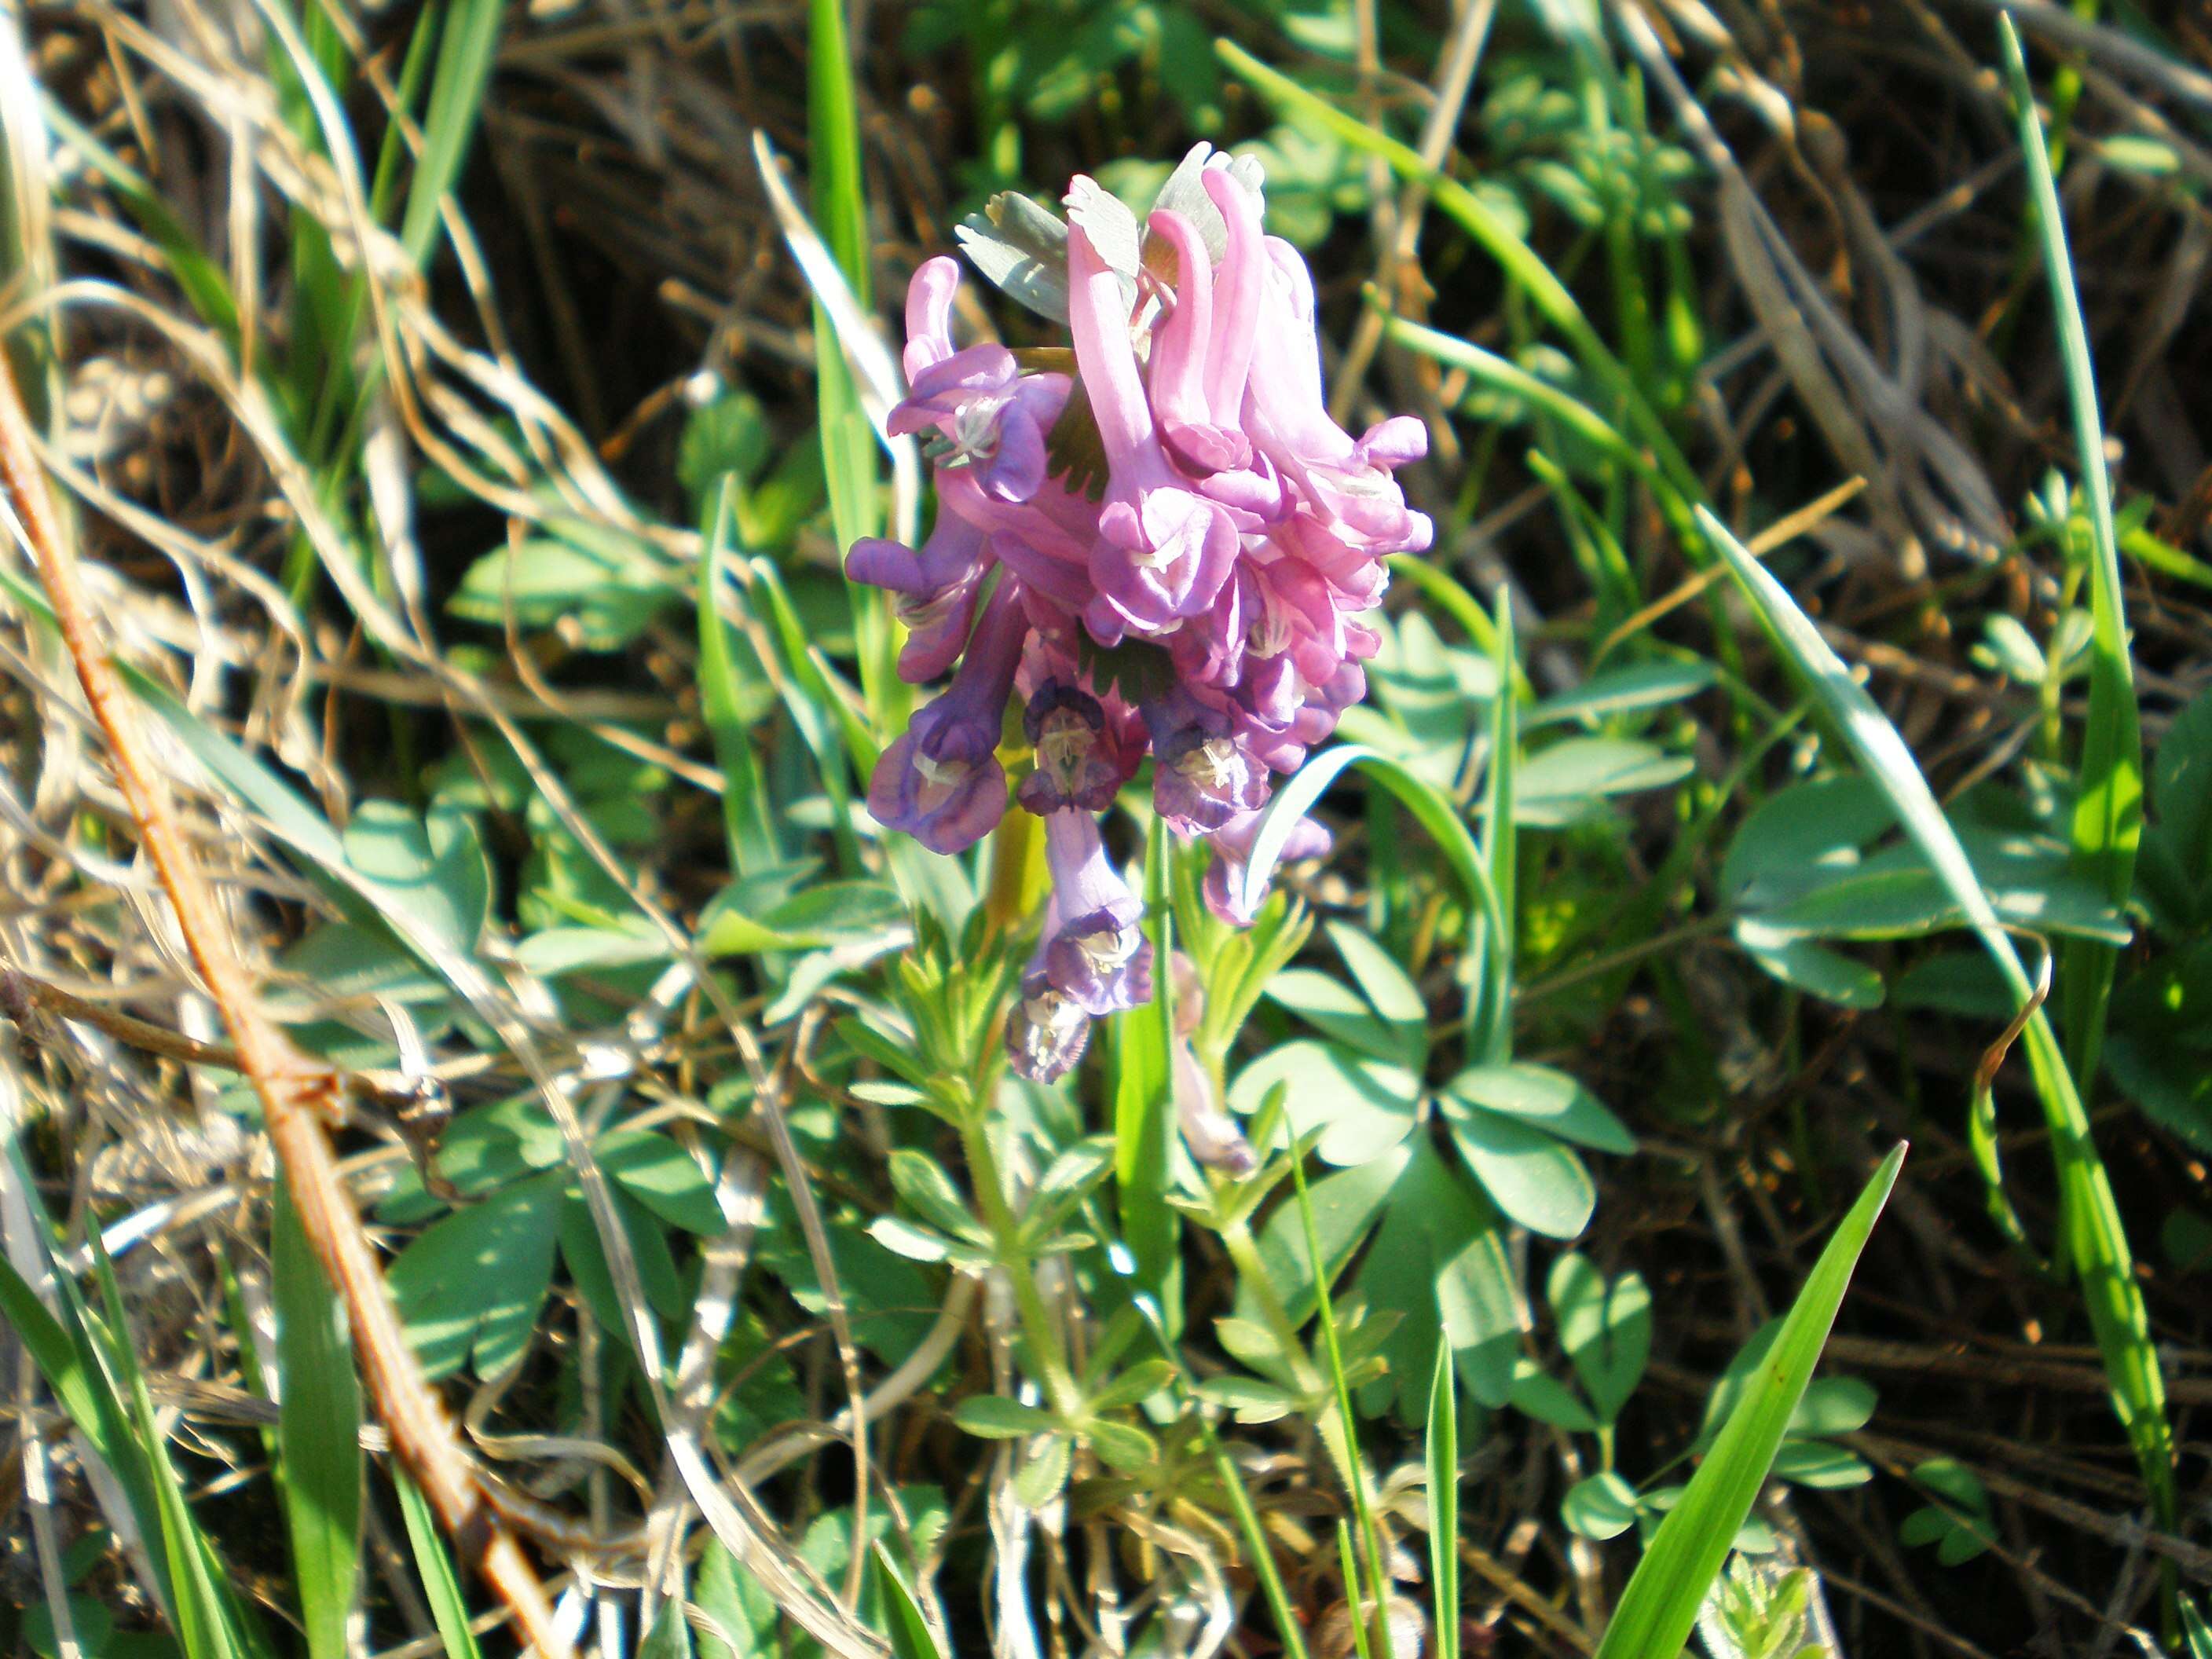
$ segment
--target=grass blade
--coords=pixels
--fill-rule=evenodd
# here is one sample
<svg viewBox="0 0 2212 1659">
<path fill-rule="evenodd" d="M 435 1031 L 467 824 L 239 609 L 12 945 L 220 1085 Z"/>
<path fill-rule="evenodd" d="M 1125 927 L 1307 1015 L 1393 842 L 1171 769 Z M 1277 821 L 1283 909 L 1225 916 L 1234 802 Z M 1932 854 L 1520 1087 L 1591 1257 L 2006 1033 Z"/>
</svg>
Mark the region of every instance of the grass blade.
<svg viewBox="0 0 2212 1659">
<path fill-rule="evenodd" d="M 469 1612 L 448 1549 L 426 1500 L 403 1469 L 394 1464 L 392 1474 L 406 1530 L 433 1618 L 449 1659 L 482 1659 L 471 1625 Z"/>
<path fill-rule="evenodd" d="M 1359 1451 L 1357 1425 L 1329 1290 L 1330 1272 L 1321 1243 L 1305 1174 L 1304 1149 L 1294 1146 L 1290 1163 L 1316 1297 L 1316 1316 L 1336 1409 L 1336 1426 L 1343 1441 L 1337 1455 L 1352 1503 L 1360 1539 L 1364 1583 L 1358 1583 L 1348 1568 L 1344 1576 L 1357 1645 L 1364 1659 L 1370 1650 L 1369 1635 L 1376 1638 L 1376 1659 L 1394 1659 L 1394 1638 L 1388 1613 L 1391 1584 L 1370 1498 L 1368 1477 Z M 1372 1632 L 1364 1630 L 1369 1621 L 1361 1614 L 1372 1609 Z"/>
<path fill-rule="evenodd" d="M 734 643 L 718 608 L 731 522 L 732 480 L 725 476 L 718 488 L 699 562 L 696 607 L 699 642 L 699 684 L 702 714 L 724 781 L 723 817 L 733 866 L 742 875 L 755 874 L 781 863 L 781 853 L 769 798 L 743 715 Z"/>
<path fill-rule="evenodd" d="M 1702 487 L 1657 412 L 1645 398 L 1629 368 L 1608 349 L 1567 288 L 1521 236 L 1486 203 L 1460 182 L 1429 166 L 1417 151 L 1339 109 L 1225 39 L 1215 49 L 1226 65 L 1286 112 L 1313 125 L 1358 150 L 1382 158 L 1400 177 L 1427 186 L 1436 204 L 1479 244 L 1567 341 L 1586 372 L 1620 402 L 1640 441 L 1648 445 L 1677 507 L 1703 500 Z"/>
<path fill-rule="evenodd" d="M 1838 1226 L 1808 1276 L 1771 1347 L 1679 1502 L 1665 1518 L 1632 1577 L 1598 1649 L 1597 1659 L 1671 1659 L 1683 1650 L 1708 1593 L 1772 1467 L 1791 1417 L 1809 1381 L 1861 1252 L 1894 1182 L 1906 1150 L 1901 1144 L 1889 1153 Z"/>
<path fill-rule="evenodd" d="M 870 303 L 869 247 L 855 90 L 842 0 L 811 0 L 809 39 L 809 167 L 814 221 L 862 312 Z M 829 310 L 817 299 L 814 305 L 819 430 L 834 530 L 840 550 L 878 532 L 881 523 L 874 437 Z M 904 710 L 904 696 L 895 671 L 895 629 L 881 591 L 848 583 L 863 696 L 879 725 Z"/>
<path fill-rule="evenodd" d="M 1517 887 L 1514 785 L 1518 749 L 1517 701 L 1512 690 L 1517 659 L 1510 599 L 1502 588 L 1498 596 L 1493 632 L 1498 691 L 1492 699 L 1491 739 L 1485 789 L 1483 854 L 1496 913 L 1493 918 L 1477 918 L 1485 939 L 1494 931 L 1495 939 L 1470 953 L 1488 969 L 1467 1000 L 1469 1033 L 1485 1062 L 1502 1065 L 1511 1059 L 1513 931 Z"/>
<path fill-rule="evenodd" d="M 1504 983 L 1510 966 L 1499 953 L 1504 939 L 1503 909 L 1485 857 L 1453 803 L 1437 787 L 1393 757 L 1361 744 L 1340 744 L 1315 757 L 1274 792 L 1255 835 L 1246 872 L 1248 904 L 1269 883 L 1291 829 L 1346 769 L 1356 768 L 1389 791 L 1437 843 L 1469 899 L 1468 937 L 1486 951 L 1481 963 L 1481 978 L 1469 991 L 1479 998 L 1486 983 Z"/>
<path fill-rule="evenodd" d="M 501 0 L 448 0 L 438 46 L 437 62 L 422 122 L 424 144 L 410 183 L 399 239 L 418 269 L 423 267 L 436 241 L 441 202 L 459 178 L 478 124 L 478 118 L 493 64 L 504 9 Z"/>
<path fill-rule="evenodd" d="M 1425 1448 L 1431 1563 L 1431 1588 L 1437 1659 L 1459 1659 L 1461 1644 L 1458 1562 L 1458 1407 L 1454 1352 L 1449 1341 L 1440 1341 L 1428 1414 Z"/>
<path fill-rule="evenodd" d="M 276 1182 L 272 1238 L 273 1294 L 281 1388 L 277 1436 L 283 1463 L 282 1486 L 309 1659 L 346 1659 L 346 1625 L 358 1583 L 362 1470 L 358 1434 L 362 1421 L 362 1396 L 343 1309 L 301 1230 L 284 1182 Z"/>
<path fill-rule="evenodd" d="M 931 1627 L 919 1600 L 883 1541 L 874 1545 L 874 1559 L 888 1610 L 888 1632 L 894 1659 L 949 1659 Z"/>
<path fill-rule="evenodd" d="M 2051 1150 L 2063 1200 L 2061 1224 L 2065 1259 L 2077 1273 L 2120 1420 L 2130 1439 L 2161 1524 L 2171 1525 L 2176 1511 L 2172 1439 L 2159 1361 L 2148 1338 L 2147 1315 L 2123 1220 L 2071 1071 L 2012 939 L 1999 921 L 1962 848 L 1902 738 L 1783 587 L 1711 515 L 1700 509 L 1707 530 L 1789 659 L 1863 767 L 1885 792 L 1901 824 L 1949 890 L 2024 1015 L 2023 1046 L 2051 1134 Z"/>
<path fill-rule="evenodd" d="M 2000 14 L 1999 30 L 2048 277 L 2090 527 L 2092 619 L 2087 705 L 2079 763 L 2078 791 L 2071 830 L 2072 867 L 2121 908 L 2130 900 L 2142 822 L 2142 745 L 2124 614 L 2118 544 L 2094 370 L 2051 163 L 2017 33 L 2009 18 Z M 2069 939 L 2062 951 L 2060 982 L 2065 1045 L 2078 1091 L 2087 1095 L 2095 1078 L 2118 952 L 2110 944 Z"/>
<path fill-rule="evenodd" d="M 1154 950 L 1153 1000 L 1114 1021 L 1115 1071 L 1115 1176 L 1121 1225 L 1139 1285 L 1157 1299 L 1172 1331 L 1180 1329 L 1180 1295 L 1174 1283 L 1178 1220 L 1167 1199 L 1175 1123 L 1171 1093 L 1174 1035 L 1173 975 L 1169 967 L 1173 944 L 1168 875 L 1169 842 L 1165 821 L 1157 817 L 1152 822 L 1146 866 L 1147 909 Z"/>
</svg>

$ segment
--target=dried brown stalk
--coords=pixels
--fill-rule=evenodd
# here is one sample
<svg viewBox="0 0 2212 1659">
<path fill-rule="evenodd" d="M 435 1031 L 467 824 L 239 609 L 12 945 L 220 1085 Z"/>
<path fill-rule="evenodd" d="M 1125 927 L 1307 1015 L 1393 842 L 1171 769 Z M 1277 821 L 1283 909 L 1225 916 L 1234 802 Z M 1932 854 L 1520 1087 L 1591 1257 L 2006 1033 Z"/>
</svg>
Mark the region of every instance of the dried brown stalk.
<svg viewBox="0 0 2212 1659">
<path fill-rule="evenodd" d="M 342 1187 L 325 1127 L 342 1105 L 337 1074 L 299 1053 L 259 1009 L 250 978 L 173 817 L 130 704 L 110 662 L 46 483 L 12 368 L 0 352 L 0 478 L 21 526 L 91 711 L 105 736 L 118 784 L 195 965 L 229 1033 L 239 1065 L 261 1102 L 265 1127 L 309 1243 L 345 1304 L 368 1394 L 400 1459 L 456 1543 L 507 1607 L 526 1641 L 548 1659 L 568 1659 L 571 1648 L 557 1632 L 541 1582 L 514 1534 L 487 1504 L 444 1407 L 428 1383 L 405 1338 L 355 1209 Z"/>
</svg>

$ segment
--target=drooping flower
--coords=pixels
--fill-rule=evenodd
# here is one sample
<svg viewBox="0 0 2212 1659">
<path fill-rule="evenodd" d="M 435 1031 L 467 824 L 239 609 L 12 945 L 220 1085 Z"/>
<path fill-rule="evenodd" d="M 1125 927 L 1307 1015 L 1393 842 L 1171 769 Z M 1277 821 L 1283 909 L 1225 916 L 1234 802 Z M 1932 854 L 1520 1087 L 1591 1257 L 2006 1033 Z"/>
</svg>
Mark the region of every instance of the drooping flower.
<svg viewBox="0 0 2212 1659">
<path fill-rule="evenodd" d="M 1158 702 L 1147 704 L 1143 710 L 1155 757 L 1154 805 L 1173 830 L 1187 838 L 1219 830 L 1241 813 L 1253 811 L 1264 804 L 1269 791 L 1266 769 L 1236 738 L 1236 721 L 1229 713 L 1202 700 L 1190 690 L 1178 685 Z"/>
<path fill-rule="evenodd" d="M 869 811 L 884 828 L 911 835 L 933 851 L 947 854 L 964 850 L 995 826 L 1006 807 L 1006 778 L 995 753 L 1027 627 L 1016 589 L 1004 584 L 992 594 L 951 688 L 915 715 L 907 732 L 883 753 L 871 778 Z"/>
<path fill-rule="evenodd" d="M 1053 984 L 1043 962 L 1048 944 L 1057 931 L 1056 904 L 1047 901 L 1044 932 L 1020 981 L 1018 998 L 1008 1018 L 1005 1038 L 1010 1063 L 1018 1075 L 1036 1083 L 1051 1084 L 1073 1069 L 1088 1046 L 1091 1021 L 1090 1014 Z"/>
<path fill-rule="evenodd" d="M 847 558 L 848 578 L 893 593 L 892 614 L 910 631 L 897 663 L 898 675 L 908 684 L 925 684 L 945 672 L 966 647 L 980 584 L 988 567 L 984 532 L 963 519 L 941 514 L 931 536 L 919 551 L 884 538 L 856 541 Z"/>
<path fill-rule="evenodd" d="M 1141 928 L 1143 908 L 1108 860 L 1096 815 L 1076 809 L 1055 811 L 1045 818 L 1046 856 L 1052 879 L 1055 926 L 1046 936 L 1043 961 L 1050 984 L 1085 1012 L 1097 1017 L 1139 1006 L 1152 997 L 1152 946 Z"/>
</svg>

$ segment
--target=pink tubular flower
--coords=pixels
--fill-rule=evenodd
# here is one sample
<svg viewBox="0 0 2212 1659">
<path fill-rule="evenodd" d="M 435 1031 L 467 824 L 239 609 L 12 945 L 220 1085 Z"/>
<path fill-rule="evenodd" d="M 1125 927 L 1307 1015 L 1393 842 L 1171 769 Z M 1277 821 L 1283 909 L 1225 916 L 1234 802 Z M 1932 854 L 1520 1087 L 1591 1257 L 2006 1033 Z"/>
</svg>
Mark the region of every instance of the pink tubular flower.
<svg viewBox="0 0 2212 1659">
<path fill-rule="evenodd" d="M 885 752 L 871 781 L 869 805 L 882 825 L 946 854 L 968 848 L 1000 822 L 1009 793 L 997 749 L 1016 692 L 1033 762 L 1014 793 L 1020 807 L 1043 818 L 1052 891 L 1005 1036 L 1012 1068 L 1041 1082 L 1066 1075 L 1085 1054 L 1091 1020 L 1148 1000 L 1155 970 L 1139 902 L 1107 856 L 1100 821 L 1150 757 L 1153 809 L 1177 836 L 1212 843 L 1204 902 L 1224 922 L 1245 926 L 1267 889 L 1246 891 L 1255 836 L 1275 774 L 1293 771 L 1359 697 L 1380 637 L 1361 620 L 1388 587 L 1388 557 L 1426 548 L 1433 526 L 1407 503 L 1395 473 L 1425 453 L 1427 430 L 1411 417 L 1385 419 L 1355 438 L 1327 412 L 1311 276 L 1290 245 L 1266 234 L 1256 171 L 1200 148 L 1149 216 L 1133 216 L 1085 179 L 1070 187 L 1064 270 L 1056 264 L 1060 228 L 1036 203 L 1018 202 L 963 228 L 985 269 L 1036 310 L 1065 309 L 1076 374 L 1024 372 L 1031 355 L 953 337 L 958 265 L 934 258 L 916 270 L 906 299 L 908 395 L 888 417 L 892 434 L 925 434 L 938 507 L 934 529 L 919 550 L 879 539 L 853 546 L 848 575 L 886 591 L 906 635 L 897 669 L 912 684 L 954 676 Z M 1187 1145 L 1200 1164 L 1241 1172 L 1253 1158 L 1188 1045 L 1201 1003 L 1178 986 L 1178 1040 L 1171 1084 Z M 1328 832 L 1301 819 L 1279 854 L 1282 862 L 1322 856 Z"/>
<path fill-rule="evenodd" d="M 1079 224 L 1070 231 L 1070 323 L 1079 372 L 1110 474 L 1089 565 L 1096 590 L 1085 619 L 1101 644 L 1115 643 L 1127 633 L 1163 634 L 1212 603 L 1238 551 L 1237 531 L 1225 509 L 1199 494 L 1162 450 L 1137 362 L 1120 280 Z"/>
</svg>

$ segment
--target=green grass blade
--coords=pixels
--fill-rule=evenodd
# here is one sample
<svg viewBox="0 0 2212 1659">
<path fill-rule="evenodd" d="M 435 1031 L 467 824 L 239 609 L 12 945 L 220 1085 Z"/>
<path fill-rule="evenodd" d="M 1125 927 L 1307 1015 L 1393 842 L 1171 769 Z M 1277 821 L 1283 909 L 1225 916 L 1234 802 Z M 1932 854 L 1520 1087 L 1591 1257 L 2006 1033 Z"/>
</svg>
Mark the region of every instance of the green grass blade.
<svg viewBox="0 0 2212 1659">
<path fill-rule="evenodd" d="M 104 1356 L 114 1386 L 125 1401 L 154 1492 L 159 1540 L 167 1561 L 178 1637 L 188 1659 L 271 1659 L 265 1644 L 255 1638 L 229 1571 L 199 1526 L 169 1458 L 166 1439 L 131 1342 L 121 1293 L 97 1231 L 91 1235 L 96 1275 L 108 1317 L 106 1330 L 85 1311 L 82 1324 Z"/>
<path fill-rule="evenodd" d="M 63 1314 L 52 1314 L 4 1256 L 0 1256 L 0 1316 L 13 1330 L 74 1427 L 114 1476 L 142 1540 L 160 1539 L 159 1506 L 145 1459 L 125 1407 L 91 1348 L 89 1336 L 78 1316 L 73 1294 L 62 1295 Z M 175 1604 L 165 1553 L 150 1551 L 134 1556 L 146 1566 L 155 1595 L 165 1612 Z"/>
<path fill-rule="evenodd" d="M 1497 354 L 1430 327 L 1392 316 L 1383 325 L 1384 337 L 1445 367 L 1463 369 L 1471 381 L 1516 399 L 1558 421 L 1562 427 L 1652 482 L 1666 485 L 1649 456 L 1632 445 L 1603 417 L 1565 391 Z"/>
<path fill-rule="evenodd" d="M 2130 900 L 2142 822 L 2142 745 L 2125 620 L 2117 538 L 2094 375 L 2051 167 L 2018 37 L 2009 18 L 2000 14 L 1999 29 L 2048 276 L 2092 537 L 2090 566 L 2093 623 L 2087 711 L 2079 762 L 2078 793 L 2071 828 L 2072 867 L 2122 908 Z M 2118 951 L 2109 944 L 2070 939 L 2062 949 L 2060 984 L 2065 1046 L 2079 1092 L 2087 1095 L 2096 1074 Z"/>
<path fill-rule="evenodd" d="M 1473 953 L 1486 969 L 1467 1002 L 1469 1031 L 1485 1063 L 1504 1064 L 1511 1059 L 1513 931 L 1517 887 L 1514 789 L 1518 748 L 1517 701 L 1511 690 L 1518 661 L 1509 596 L 1500 589 L 1492 624 L 1498 692 L 1492 698 L 1490 747 L 1485 788 L 1483 860 L 1497 913 L 1493 918 L 1480 920 L 1484 939 L 1494 930 L 1496 939 Z"/>
<path fill-rule="evenodd" d="M 359 1576 L 362 1463 L 359 1443 L 362 1402 L 343 1308 L 302 1234 L 284 1182 L 278 1181 L 272 1224 L 273 1295 L 281 1390 L 277 1435 L 283 1469 L 283 1492 L 309 1659 L 346 1659 L 346 1622 L 354 1602 Z"/>
<path fill-rule="evenodd" d="M 1357 1425 L 1329 1286 L 1330 1273 L 1321 1242 L 1305 1173 L 1304 1151 L 1294 1146 L 1290 1163 L 1315 1287 L 1316 1316 L 1336 1410 L 1336 1427 L 1342 1443 L 1336 1449 L 1341 1472 L 1351 1495 L 1361 1545 L 1363 1583 L 1346 1571 L 1346 1597 L 1354 1611 L 1354 1637 L 1363 1657 L 1370 1650 L 1361 1610 L 1372 1608 L 1377 1659 L 1394 1659 L 1394 1639 L 1387 1613 L 1391 1583 L 1371 1504 L 1368 1480 L 1359 1449 Z"/>
<path fill-rule="evenodd" d="M 2017 1007 L 2028 1010 L 2022 1036 L 2031 1073 L 2051 1133 L 2051 1152 L 2061 1188 L 2064 1258 L 2077 1273 L 2120 1420 L 2126 1430 L 2161 1524 L 2170 1525 L 2176 1511 L 2172 1441 L 2162 1378 L 2125 1230 L 2070 1068 L 2022 962 L 1903 738 L 1779 583 L 1712 516 L 1700 510 L 1709 533 L 1790 661 L 1869 775 L 1883 788 L 1901 824 L 1944 883 L 2002 977 Z"/>
<path fill-rule="evenodd" d="M 870 304 L 870 254 L 856 98 L 843 0 L 811 0 L 809 39 L 809 168 L 814 222 L 863 313 Z M 876 442 L 830 312 L 817 299 L 814 307 L 819 428 L 833 526 L 841 552 L 860 538 L 879 533 L 881 523 Z M 895 632 L 883 592 L 861 585 L 848 584 L 863 694 L 873 719 L 884 725 L 903 702 L 895 670 Z"/>
<path fill-rule="evenodd" d="M 699 638 L 699 684 L 702 714 L 724 781 L 723 817 L 733 867 L 741 874 L 753 874 L 781 864 L 782 855 L 770 800 L 742 713 L 735 645 L 718 608 L 731 522 L 732 482 L 726 476 L 718 488 L 699 562 L 696 608 Z"/>
<path fill-rule="evenodd" d="M 1169 900 L 1168 865 L 1170 844 L 1164 818 L 1152 822 L 1146 868 L 1147 912 L 1154 952 L 1152 1001 L 1113 1021 L 1115 1072 L 1115 1176 L 1121 1222 L 1127 1247 L 1135 1261 L 1137 1282 L 1157 1299 L 1173 1330 L 1180 1330 L 1180 1297 L 1172 1281 L 1177 1260 L 1177 1217 L 1167 1200 L 1175 1123 L 1171 1091 L 1173 1042 L 1172 906 Z"/>
<path fill-rule="evenodd" d="M 424 144 L 410 182 L 399 238 L 418 270 L 426 264 L 439 234 L 441 203 L 459 179 L 477 130 L 505 9 L 501 0 L 447 0 L 430 92 L 422 119 Z"/>
<path fill-rule="evenodd" d="M 1431 1600 L 1437 1659 L 1460 1659 L 1461 1639 L 1458 1554 L 1458 1410 L 1455 1358 L 1450 1341 L 1440 1341 L 1428 1413 L 1425 1446 Z"/>
<path fill-rule="evenodd" d="M 1679 1502 L 1667 1516 L 1629 1582 L 1598 1650 L 1596 1659 L 1672 1659 L 1683 1650 L 1712 1584 L 1771 1470 L 1790 1422 L 1814 1369 L 1856 1262 L 1898 1175 L 1906 1149 L 1900 1144 L 1885 1158 L 1817 1260 L 1771 1347 Z"/>
<path fill-rule="evenodd" d="M 41 99 L 41 112 L 55 138 L 65 143 L 98 173 L 141 231 L 160 248 L 185 298 L 201 320 L 221 335 L 234 353 L 239 346 L 240 324 L 235 298 L 222 267 L 206 252 L 185 226 L 143 176 L 123 161 L 92 132 L 74 120 L 50 95 Z"/>
<path fill-rule="evenodd" d="M 408 1475 L 394 1464 L 392 1476 L 418 1574 L 448 1659 L 482 1659 L 471 1625 L 469 1612 L 447 1547 L 427 1502 Z"/>
<path fill-rule="evenodd" d="M 887 1629 L 894 1659 L 950 1659 L 924 1614 L 921 1601 L 884 1545 L 879 1540 L 874 1547 L 875 1565 L 880 1577 L 888 1613 Z"/>
</svg>

